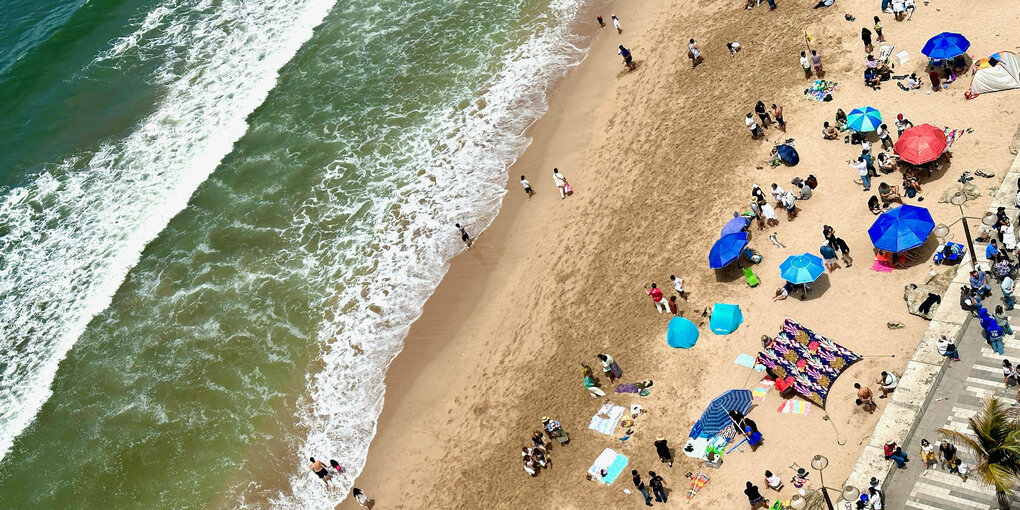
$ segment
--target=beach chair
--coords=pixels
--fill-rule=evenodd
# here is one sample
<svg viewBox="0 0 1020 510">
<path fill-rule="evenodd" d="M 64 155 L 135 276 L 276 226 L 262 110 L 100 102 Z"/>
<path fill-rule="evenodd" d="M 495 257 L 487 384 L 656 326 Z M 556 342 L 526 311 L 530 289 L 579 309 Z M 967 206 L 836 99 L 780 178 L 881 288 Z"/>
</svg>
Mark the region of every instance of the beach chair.
<svg viewBox="0 0 1020 510">
<path fill-rule="evenodd" d="M 698 491 L 706 485 L 710 480 L 708 476 L 701 472 L 699 472 L 693 480 L 690 488 L 687 493 L 687 502 L 690 502 L 692 498 L 696 495 Z"/>
<path fill-rule="evenodd" d="M 760 280 L 750 267 L 746 267 L 742 269 L 746 281 L 749 286 L 753 288 L 760 284 Z"/>
</svg>

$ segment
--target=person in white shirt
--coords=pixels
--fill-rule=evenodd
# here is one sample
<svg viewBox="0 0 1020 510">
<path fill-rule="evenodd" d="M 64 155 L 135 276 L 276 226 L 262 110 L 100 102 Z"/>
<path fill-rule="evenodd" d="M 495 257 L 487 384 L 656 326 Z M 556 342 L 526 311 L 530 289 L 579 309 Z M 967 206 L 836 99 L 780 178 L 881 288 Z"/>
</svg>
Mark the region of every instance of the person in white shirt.
<svg viewBox="0 0 1020 510">
<path fill-rule="evenodd" d="M 876 133 L 882 144 L 882 149 L 885 150 L 887 149 L 887 144 L 890 150 L 894 145 L 888 130 L 888 126 L 886 124 L 882 124 L 877 128 Z"/>
<path fill-rule="evenodd" d="M 909 15 L 906 21 L 909 21 L 913 14 L 915 9 L 915 0 L 904 0 L 904 6 L 906 11 L 909 11 Z"/>
<path fill-rule="evenodd" d="M 911 73 L 907 80 L 907 89 L 912 90 L 921 89 L 921 83 L 920 79 L 916 75 L 916 73 Z"/>
<path fill-rule="evenodd" d="M 806 52 L 801 51 L 800 56 L 800 64 L 804 71 L 806 80 L 812 78 L 811 64 L 810 59 L 806 56 Z"/>
<path fill-rule="evenodd" d="M 864 187 L 863 191 L 869 191 L 871 182 L 868 170 L 867 165 L 863 157 L 858 157 L 857 162 L 849 162 L 851 168 L 858 170 L 862 183 Z"/>
<path fill-rule="evenodd" d="M 948 340 L 948 339 L 945 335 L 941 335 L 936 341 L 936 346 L 940 355 L 949 357 L 954 361 L 958 361 L 960 360 L 956 346 Z"/>
<path fill-rule="evenodd" d="M 687 297 L 684 288 L 684 281 L 682 278 L 678 278 L 674 275 L 671 275 L 670 278 L 676 291 L 681 298 L 687 299 Z"/>
<path fill-rule="evenodd" d="M 876 382 L 880 385 L 880 390 L 883 394 L 878 398 L 886 398 L 888 394 L 894 391 L 899 384 L 896 377 L 892 372 L 882 371 L 881 376 Z"/>
<path fill-rule="evenodd" d="M 690 39 L 688 46 L 689 50 L 688 55 L 692 62 L 692 66 L 691 69 L 694 69 L 702 60 L 700 53 L 700 46 L 696 43 L 694 39 Z"/>
<path fill-rule="evenodd" d="M 622 29 L 621 24 L 619 20 L 615 14 L 612 14 L 611 17 L 614 27 L 618 32 L 618 34 L 622 34 Z"/>
<path fill-rule="evenodd" d="M 752 134 L 752 138 L 756 140 L 762 135 L 762 131 L 756 122 L 753 117 L 753 113 L 749 112 L 745 119 L 745 124 Z"/>
<path fill-rule="evenodd" d="M 529 181 L 528 181 L 523 174 L 520 177 L 521 184 L 523 188 L 529 199 L 533 196 L 534 193 Z"/>
<path fill-rule="evenodd" d="M 559 172 L 557 168 L 553 168 L 553 176 L 554 182 L 560 193 L 561 199 L 565 199 L 567 191 L 566 189 L 569 185 L 569 184 L 565 177 Z"/>
</svg>

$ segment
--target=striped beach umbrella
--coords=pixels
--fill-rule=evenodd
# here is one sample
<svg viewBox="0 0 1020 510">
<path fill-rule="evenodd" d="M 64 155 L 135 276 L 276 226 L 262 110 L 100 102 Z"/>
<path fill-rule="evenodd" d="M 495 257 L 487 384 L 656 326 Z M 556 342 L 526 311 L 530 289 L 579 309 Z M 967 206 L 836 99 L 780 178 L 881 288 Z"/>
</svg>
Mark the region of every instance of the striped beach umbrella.
<svg viewBox="0 0 1020 510">
<path fill-rule="evenodd" d="M 735 410 L 745 415 L 750 408 L 752 400 L 751 390 L 741 389 L 731 389 L 712 400 L 707 408 L 691 430 L 690 437 L 694 438 L 703 437 L 712 437 L 733 423 L 728 415 L 729 411 Z"/>
<path fill-rule="evenodd" d="M 847 127 L 858 132 L 868 132 L 876 130 L 882 123 L 882 119 L 879 110 L 869 106 L 852 110 L 847 116 Z"/>
</svg>

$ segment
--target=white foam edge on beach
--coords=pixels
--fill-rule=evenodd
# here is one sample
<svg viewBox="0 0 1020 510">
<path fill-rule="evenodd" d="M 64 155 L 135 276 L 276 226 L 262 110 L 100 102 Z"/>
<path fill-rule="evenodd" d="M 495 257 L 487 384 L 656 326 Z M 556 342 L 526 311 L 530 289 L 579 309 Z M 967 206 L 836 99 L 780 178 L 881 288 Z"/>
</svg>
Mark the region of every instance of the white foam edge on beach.
<svg viewBox="0 0 1020 510">
<path fill-rule="evenodd" d="M 321 369 L 308 375 L 308 394 L 300 403 L 299 428 L 307 432 L 306 440 L 296 446 L 294 472 L 290 478 L 290 492 L 271 496 L 272 506 L 291 509 L 320 508 L 337 504 L 347 495 L 364 466 L 384 400 L 384 377 L 388 366 L 399 352 L 412 323 L 421 315 L 423 306 L 449 268 L 450 260 L 464 248 L 452 224 L 458 222 L 467 225 L 475 236 L 490 224 L 498 211 L 506 185 L 507 170 L 531 142 L 523 133 L 548 110 L 547 93 L 552 84 L 586 56 L 589 48 L 576 45 L 581 38 L 572 31 L 584 0 L 555 0 L 552 7 L 557 24 L 537 33 L 509 55 L 474 105 L 448 125 L 408 134 L 402 146 L 432 158 L 422 163 L 420 179 L 397 192 L 405 198 L 397 204 L 372 205 L 400 211 L 392 223 L 411 222 L 398 228 L 377 224 L 373 229 L 373 243 L 382 248 L 375 270 L 355 286 L 337 290 L 337 295 L 326 304 L 330 314 L 319 331 Z M 346 468 L 345 475 L 339 478 L 340 490 L 329 490 L 307 470 L 307 458 L 337 458 Z M 343 268 L 343 253 L 337 253 L 334 263 Z M 542 170 L 533 179 L 548 178 Z M 385 211 L 375 211 L 371 215 L 385 217 Z M 439 147 L 433 147 L 428 140 L 438 139 Z M 446 132 L 446 137 L 430 136 L 438 132 Z"/>
<path fill-rule="evenodd" d="M 0 378 L 0 461 L 10 452 L 15 440 L 33 421 L 52 393 L 51 386 L 59 365 L 95 315 L 105 309 L 146 246 L 185 207 L 194 191 L 204 182 L 247 129 L 246 117 L 262 104 L 277 81 L 279 70 L 290 61 L 332 8 L 335 0 L 310 0 L 279 5 L 274 2 L 228 1 L 215 4 L 200 2 L 209 11 L 197 20 L 187 16 L 195 5 L 167 2 L 180 16 L 175 20 L 162 13 L 153 24 L 143 23 L 139 29 L 157 37 L 131 44 L 152 49 L 176 44 L 183 69 L 156 79 L 166 86 L 155 109 L 122 140 L 102 144 L 94 153 L 69 158 L 36 175 L 29 184 L 10 190 L 0 203 L 0 226 L 8 230 L 0 239 L 0 365 L 6 367 Z M 172 73 L 174 63 L 167 63 L 160 71 Z"/>
</svg>

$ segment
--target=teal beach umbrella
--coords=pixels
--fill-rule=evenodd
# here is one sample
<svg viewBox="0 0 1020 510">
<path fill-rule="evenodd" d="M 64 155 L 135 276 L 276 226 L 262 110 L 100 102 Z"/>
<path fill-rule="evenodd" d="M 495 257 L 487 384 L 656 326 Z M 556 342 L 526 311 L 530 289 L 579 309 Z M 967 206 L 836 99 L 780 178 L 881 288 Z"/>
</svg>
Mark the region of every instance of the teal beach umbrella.
<svg viewBox="0 0 1020 510">
<path fill-rule="evenodd" d="M 882 119 L 879 110 L 869 106 L 852 110 L 847 116 L 847 126 L 851 129 L 858 132 L 868 132 L 876 130 L 882 123 Z"/>
</svg>

